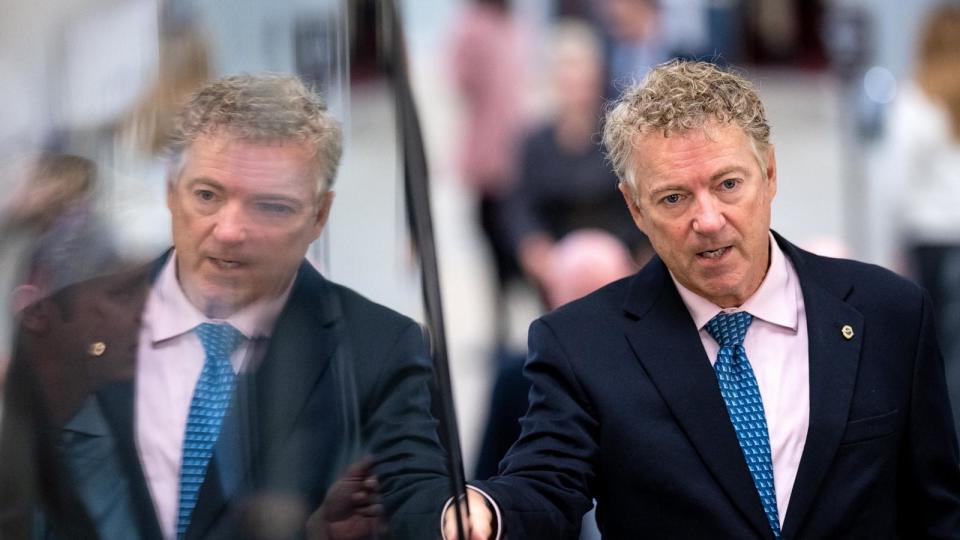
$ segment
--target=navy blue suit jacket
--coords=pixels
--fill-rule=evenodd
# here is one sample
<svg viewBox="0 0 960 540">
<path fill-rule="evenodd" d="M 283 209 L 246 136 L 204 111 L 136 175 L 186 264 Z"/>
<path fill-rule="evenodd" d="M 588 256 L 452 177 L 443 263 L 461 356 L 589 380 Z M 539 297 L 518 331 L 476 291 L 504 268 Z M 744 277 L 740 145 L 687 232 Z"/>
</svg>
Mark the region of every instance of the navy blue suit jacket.
<svg viewBox="0 0 960 540">
<path fill-rule="evenodd" d="M 258 346 L 253 372 L 239 375 L 233 405 L 226 418 L 187 533 L 187 539 L 257 537 L 256 523 L 283 517 L 278 501 L 296 516 L 292 536 L 302 534 L 303 521 L 323 500 L 327 489 L 350 462 L 363 453 L 373 456 L 394 538 L 419 538 L 436 532 L 440 508 L 447 496 L 443 454 L 430 411 L 428 382 L 432 372 L 422 331 L 413 321 L 328 281 L 304 261 L 269 341 Z M 134 384 L 139 317 L 153 276 L 148 269 L 76 285 L 33 307 L 25 316 L 24 327 L 43 317 L 42 329 L 22 329 L 10 378 L 0 472 L 0 537 L 159 539 L 160 531 L 135 445 Z M 86 344 L 94 339 L 107 343 L 107 354 L 95 359 L 85 355 Z M 32 522 L 38 506 L 45 518 Z"/>
<path fill-rule="evenodd" d="M 529 410 L 521 422 L 522 434 L 501 464 L 500 476 L 477 484 L 494 497 L 503 511 L 507 534 L 512 538 L 551 539 L 576 538 L 581 516 L 597 498 L 597 522 L 605 538 L 773 538 L 698 332 L 662 261 L 656 258 L 636 275 L 612 284 L 535 321 L 530 330 L 530 354 L 524 373 L 532 382 Z M 776 236 L 798 273 L 805 303 L 809 340 L 810 427 L 782 530 L 783 538 L 960 538 L 960 461 L 928 299 L 920 288 L 883 269 L 852 261 L 823 258 L 800 250 Z M 856 332 L 848 341 L 840 331 L 847 324 Z"/>
</svg>

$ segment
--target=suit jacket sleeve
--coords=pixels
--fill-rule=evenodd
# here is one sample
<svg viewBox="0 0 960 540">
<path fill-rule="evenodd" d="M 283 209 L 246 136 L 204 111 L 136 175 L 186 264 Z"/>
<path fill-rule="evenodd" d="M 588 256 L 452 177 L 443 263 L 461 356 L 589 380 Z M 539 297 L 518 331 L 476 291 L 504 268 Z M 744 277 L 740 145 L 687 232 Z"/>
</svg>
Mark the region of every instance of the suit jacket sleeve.
<svg viewBox="0 0 960 540">
<path fill-rule="evenodd" d="M 599 422 L 557 336 L 547 323 L 541 320 L 531 324 L 529 342 L 529 359 L 524 372 L 532 383 L 527 414 L 521 420 L 521 436 L 500 465 L 500 476 L 475 484 L 493 497 L 503 513 L 505 535 L 511 538 L 578 538 L 582 515 L 591 508 L 592 485 L 597 475 Z"/>
<path fill-rule="evenodd" d="M 437 423 L 430 412 L 431 395 L 428 387 L 432 371 L 422 331 L 415 323 L 409 322 L 401 331 L 385 356 L 371 359 L 377 366 L 378 375 L 363 405 L 363 439 L 366 449 L 376 460 L 375 470 L 379 479 L 386 509 L 390 517 L 389 525 L 392 538 L 426 538 L 435 533 L 443 500 L 449 495 L 445 464 L 446 458 L 437 436 Z"/>
<path fill-rule="evenodd" d="M 960 471 L 958 467 L 958 448 L 945 381 L 943 359 L 936 340 L 930 298 L 924 294 L 918 344 L 915 358 L 908 425 L 900 462 L 899 475 L 902 479 L 898 505 L 901 514 L 898 520 L 899 536 L 906 538 L 960 538 Z"/>
</svg>

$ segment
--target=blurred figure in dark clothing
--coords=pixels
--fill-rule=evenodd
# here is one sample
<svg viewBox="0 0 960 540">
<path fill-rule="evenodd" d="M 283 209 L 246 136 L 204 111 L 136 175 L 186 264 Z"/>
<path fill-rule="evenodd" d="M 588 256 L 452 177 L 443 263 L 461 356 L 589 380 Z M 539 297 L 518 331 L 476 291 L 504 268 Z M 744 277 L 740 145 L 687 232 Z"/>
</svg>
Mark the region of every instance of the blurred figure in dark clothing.
<svg viewBox="0 0 960 540">
<path fill-rule="evenodd" d="M 480 224 L 494 260 L 497 280 L 495 298 L 495 331 L 497 344 L 503 344 L 507 332 L 504 297 L 506 285 L 520 273 L 509 243 L 504 225 L 503 202 L 515 179 L 516 149 L 524 124 L 522 101 L 523 89 L 523 37 L 506 0 L 474 0 L 466 9 L 453 36 L 453 75 L 463 100 L 465 120 L 460 153 L 460 169 L 463 181 L 477 199 Z"/>
<path fill-rule="evenodd" d="M 582 23 L 564 22 L 558 26 L 555 39 L 553 67 L 553 87 L 556 94 L 556 109 L 549 123 L 535 131 L 524 141 L 519 182 L 509 201 L 510 232 L 524 270 L 540 291 L 544 307 L 553 309 L 633 272 L 649 255 L 649 244 L 633 223 L 616 188 L 617 179 L 602 154 L 597 139 L 603 84 L 600 44 L 592 30 Z M 519 434 L 518 420 L 526 410 L 529 382 L 521 374 L 526 354 L 503 354 L 498 366 L 487 424 L 475 473 L 476 479 L 496 475 L 498 463 Z"/>
<path fill-rule="evenodd" d="M 606 232 L 594 229 L 586 229 L 573 232 L 557 243 L 553 250 L 552 263 L 547 272 L 545 291 L 547 305 L 552 309 L 582 297 L 609 283 L 633 273 L 636 268 L 629 252 L 619 240 Z M 473 478 L 484 479 L 497 475 L 499 463 L 520 434 L 519 419 L 527 410 L 530 381 L 523 376 L 522 369 L 527 357 L 525 353 L 503 355 L 498 366 L 485 430 Z"/>
<path fill-rule="evenodd" d="M 635 227 L 616 189 L 617 180 L 601 151 L 596 136 L 599 130 L 603 83 L 601 50 L 595 36 L 587 26 L 576 23 L 564 23 L 558 28 L 553 62 L 553 87 L 556 99 L 555 111 L 548 123 L 533 132 L 523 143 L 518 185 L 509 200 L 509 219 L 511 238 L 523 271 L 541 288 L 546 284 L 555 243 L 569 233 L 586 228 L 605 230 L 621 241 L 640 262 L 648 257 L 649 247 L 644 236 Z"/>
<path fill-rule="evenodd" d="M 733 23 L 739 27 L 736 48 L 745 50 L 747 61 L 758 64 L 793 66 L 808 69 L 821 69 L 826 67 L 826 58 L 822 36 L 824 5 L 833 3 L 820 0 L 745 0 L 739 3 L 740 21 Z"/>
</svg>

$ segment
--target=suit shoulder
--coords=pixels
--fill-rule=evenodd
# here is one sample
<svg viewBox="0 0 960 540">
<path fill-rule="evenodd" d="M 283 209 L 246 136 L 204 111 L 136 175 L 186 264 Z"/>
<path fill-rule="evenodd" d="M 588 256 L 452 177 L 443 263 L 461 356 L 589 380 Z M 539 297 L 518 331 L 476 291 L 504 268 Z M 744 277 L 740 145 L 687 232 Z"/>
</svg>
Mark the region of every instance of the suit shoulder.
<svg viewBox="0 0 960 540">
<path fill-rule="evenodd" d="M 371 300 L 350 288 L 328 280 L 328 284 L 332 293 L 338 298 L 344 316 L 348 323 L 368 328 L 377 328 L 377 332 L 393 329 L 404 329 L 411 325 L 417 324 L 413 319 L 383 305 Z"/>
<path fill-rule="evenodd" d="M 847 259 L 838 259 L 812 255 L 809 268 L 818 280 L 849 284 L 850 289 L 849 300 L 863 307 L 882 313 L 889 310 L 900 312 L 919 308 L 923 301 L 924 290 L 914 282 L 885 268 L 878 265 Z"/>
<path fill-rule="evenodd" d="M 623 313 L 623 305 L 629 291 L 631 282 L 637 275 L 632 275 L 611 283 L 579 299 L 572 301 L 557 308 L 539 319 L 552 326 L 565 326 L 571 324 L 581 325 L 600 324 L 608 324 L 612 317 Z"/>
<path fill-rule="evenodd" d="M 837 275 L 848 278 L 852 283 L 873 288 L 890 290 L 892 292 L 913 296 L 921 293 L 921 287 L 912 281 L 888 269 L 878 265 L 849 259 L 842 259 L 819 256 L 812 256 L 817 259 L 818 263 Z"/>
<path fill-rule="evenodd" d="M 64 314 L 69 314 L 76 306 L 85 304 L 102 299 L 111 299 L 125 305 L 132 304 L 140 307 L 150 287 L 149 274 L 149 267 L 144 265 L 120 267 L 109 273 L 100 274 L 81 281 L 70 283 L 45 296 L 39 297 L 31 300 L 29 305 L 24 308 L 24 314 L 37 309 L 44 304 L 57 306 Z"/>
</svg>

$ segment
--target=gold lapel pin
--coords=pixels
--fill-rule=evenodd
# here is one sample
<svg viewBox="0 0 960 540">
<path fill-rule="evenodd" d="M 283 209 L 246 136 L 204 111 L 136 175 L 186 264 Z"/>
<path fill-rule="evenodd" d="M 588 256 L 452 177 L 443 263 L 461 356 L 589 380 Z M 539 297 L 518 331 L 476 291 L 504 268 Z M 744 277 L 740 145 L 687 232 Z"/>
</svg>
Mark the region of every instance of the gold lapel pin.
<svg viewBox="0 0 960 540">
<path fill-rule="evenodd" d="M 841 332 L 844 338 L 848 340 L 852 339 L 854 336 L 854 331 L 851 325 L 844 325 L 841 330 Z"/>
<path fill-rule="evenodd" d="M 100 357 L 105 353 L 106 349 L 106 344 L 100 341 L 89 344 L 87 351 L 90 356 L 96 357 Z"/>
</svg>

